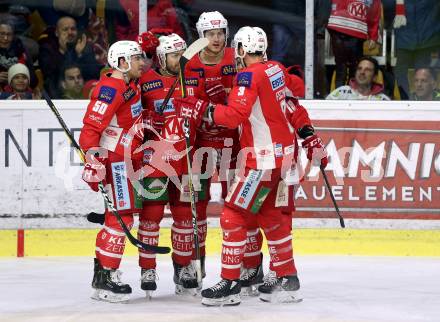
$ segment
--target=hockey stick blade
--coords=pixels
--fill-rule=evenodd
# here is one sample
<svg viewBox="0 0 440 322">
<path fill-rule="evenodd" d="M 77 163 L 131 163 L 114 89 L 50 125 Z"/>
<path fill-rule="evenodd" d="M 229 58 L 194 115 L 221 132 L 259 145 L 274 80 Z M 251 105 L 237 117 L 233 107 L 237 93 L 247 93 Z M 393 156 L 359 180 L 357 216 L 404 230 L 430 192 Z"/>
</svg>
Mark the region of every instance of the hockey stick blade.
<svg viewBox="0 0 440 322">
<path fill-rule="evenodd" d="M 199 52 L 208 46 L 209 42 L 210 41 L 206 38 L 199 38 L 190 45 L 185 51 L 182 56 L 180 60 L 184 60 L 188 61 Z"/>
<path fill-rule="evenodd" d="M 323 168 L 321 166 L 320 169 L 323 176 L 326 186 L 331 198 L 337 214 L 339 218 L 340 224 L 342 228 L 345 228 L 345 224 L 344 219 L 340 213 L 339 208 L 334 197 L 331 187 L 326 174 Z"/>
<path fill-rule="evenodd" d="M 105 220 L 105 214 L 103 213 L 90 212 L 87 216 L 87 219 L 89 222 L 98 224 L 103 225 Z"/>
<path fill-rule="evenodd" d="M 172 250 L 168 247 L 165 247 L 150 245 L 143 243 L 135 238 L 130 232 L 130 231 L 122 219 L 120 215 L 114 206 L 107 193 L 102 182 L 99 182 L 98 187 L 100 192 L 106 203 L 117 220 L 125 234 L 131 243 L 137 247 L 141 248 L 147 251 L 163 254 L 169 253 Z M 53 103 L 51 99 L 44 89 L 42 95 L 51 110 L 55 115 L 59 123 L 62 127 L 71 144 L 75 149 L 77 153 L 83 162 L 85 161 L 85 155 L 73 136 L 66 124 L 62 118 L 58 110 Z"/>
</svg>

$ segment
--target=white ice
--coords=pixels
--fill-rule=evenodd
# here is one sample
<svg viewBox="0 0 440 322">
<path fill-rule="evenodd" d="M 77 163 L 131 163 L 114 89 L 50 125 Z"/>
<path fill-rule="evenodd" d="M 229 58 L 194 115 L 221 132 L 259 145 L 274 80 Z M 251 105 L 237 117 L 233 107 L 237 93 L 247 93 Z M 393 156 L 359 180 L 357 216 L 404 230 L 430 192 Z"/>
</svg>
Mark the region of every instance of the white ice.
<svg viewBox="0 0 440 322">
<path fill-rule="evenodd" d="M 90 300 L 93 259 L 81 257 L 58 257 L 11 259 L 0 259 L 0 321 L 152 321 L 192 321 L 227 322 L 231 321 L 312 322 L 317 321 L 358 322 L 385 321 L 389 322 L 440 321 L 440 258 L 325 256 L 300 256 L 296 258 L 304 301 L 297 304 L 272 304 L 261 302 L 257 298 L 243 299 L 240 306 L 216 308 L 201 306 L 199 298 L 175 296 L 172 278 L 172 263 L 168 256 L 160 256 L 158 262 L 158 290 L 151 301 L 146 300 L 140 288 L 140 271 L 135 257 L 124 258 L 121 267 L 123 273 L 122 280 L 129 283 L 134 291 L 128 304 L 112 304 Z M 220 260 L 216 256 L 207 258 L 207 276 L 203 285 L 208 287 L 219 281 Z"/>
</svg>

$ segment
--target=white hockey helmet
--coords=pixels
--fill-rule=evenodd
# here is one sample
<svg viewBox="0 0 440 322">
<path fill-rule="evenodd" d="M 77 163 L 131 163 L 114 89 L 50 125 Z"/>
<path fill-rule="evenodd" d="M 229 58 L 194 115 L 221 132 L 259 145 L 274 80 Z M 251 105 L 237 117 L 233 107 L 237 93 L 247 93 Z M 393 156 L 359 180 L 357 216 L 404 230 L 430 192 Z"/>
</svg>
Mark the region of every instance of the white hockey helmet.
<svg viewBox="0 0 440 322">
<path fill-rule="evenodd" d="M 131 69 L 131 57 L 135 55 L 139 55 L 144 56 L 141 46 L 137 42 L 124 40 L 125 41 L 118 41 L 111 45 L 108 51 L 108 55 L 107 60 L 110 67 L 115 69 L 121 72 L 126 73 Z M 119 67 L 119 59 L 123 57 L 128 64 L 128 69 L 124 70 Z"/>
<path fill-rule="evenodd" d="M 196 24 L 196 28 L 198 32 L 200 38 L 206 37 L 204 35 L 205 31 L 216 29 L 225 29 L 225 40 L 226 42 L 229 34 L 228 22 L 220 12 L 216 11 L 211 12 L 203 12 L 200 16 Z"/>
<path fill-rule="evenodd" d="M 240 28 L 234 36 L 231 45 L 235 50 L 235 57 L 243 58 L 246 53 L 261 53 L 265 56 L 268 44 L 266 33 L 262 29 L 258 27 L 252 27 L 246 26 L 241 28 Z M 240 44 L 244 51 L 244 55 L 240 55 L 238 50 L 240 46 Z"/>
<path fill-rule="evenodd" d="M 187 47 L 186 42 L 178 35 L 174 33 L 166 36 L 161 36 L 159 39 L 160 45 L 156 48 L 156 52 L 158 59 L 159 63 L 162 69 L 166 69 L 166 54 L 176 52 L 181 50 L 185 50 Z"/>
</svg>

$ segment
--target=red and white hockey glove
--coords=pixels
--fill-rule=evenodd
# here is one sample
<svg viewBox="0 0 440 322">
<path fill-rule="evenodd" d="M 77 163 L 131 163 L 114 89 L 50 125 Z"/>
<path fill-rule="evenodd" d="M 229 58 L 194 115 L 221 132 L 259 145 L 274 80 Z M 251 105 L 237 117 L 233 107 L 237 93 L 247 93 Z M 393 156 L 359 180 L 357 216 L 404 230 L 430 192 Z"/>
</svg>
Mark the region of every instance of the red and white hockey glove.
<svg viewBox="0 0 440 322">
<path fill-rule="evenodd" d="M 324 169 L 328 163 L 328 155 L 323 143 L 321 139 L 315 134 L 308 137 L 303 141 L 302 146 L 305 149 L 307 149 L 307 158 L 311 161 L 314 166 L 319 166 Z"/>
<path fill-rule="evenodd" d="M 156 49 L 159 45 L 159 41 L 157 37 L 151 31 L 147 31 L 138 36 L 137 42 L 138 42 L 142 49 L 145 53 L 150 59 L 155 56 L 156 50 Z"/>
<path fill-rule="evenodd" d="M 182 117 L 187 118 L 191 117 L 197 122 L 201 120 L 209 104 L 209 103 L 194 97 L 187 97 L 185 98 L 176 98 L 173 100 L 173 104 L 176 110 Z"/>
<path fill-rule="evenodd" d="M 205 91 L 209 98 L 212 103 L 217 104 L 226 104 L 227 94 L 225 89 L 223 85 L 220 81 L 216 81 L 212 82 L 207 82 L 205 85 Z"/>
<path fill-rule="evenodd" d="M 86 182 L 93 191 L 98 192 L 99 190 L 98 186 L 99 182 L 104 181 L 106 174 L 106 164 L 107 158 L 97 156 L 91 153 L 87 153 L 86 157 L 86 161 L 83 171 L 82 175 L 82 179 Z"/>
</svg>

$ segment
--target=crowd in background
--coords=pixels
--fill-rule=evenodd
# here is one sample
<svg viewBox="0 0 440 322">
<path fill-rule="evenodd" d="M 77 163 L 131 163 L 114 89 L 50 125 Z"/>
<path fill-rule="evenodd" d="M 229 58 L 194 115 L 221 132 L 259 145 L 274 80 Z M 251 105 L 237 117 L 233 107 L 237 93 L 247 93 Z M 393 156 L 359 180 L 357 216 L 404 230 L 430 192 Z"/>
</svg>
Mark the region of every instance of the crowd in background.
<svg viewBox="0 0 440 322">
<path fill-rule="evenodd" d="M 315 4 L 315 85 L 315 98 L 341 99 L 385 99 L 440 100 L 439 86 L 440 68 L 440 1 L 434 0 L 314 0 Z M 106 59 L 109 45 L 118 40 L 128 39 L 133 40 L 138 36 L 139 2 L 134 0 L 17 0 L 0 2 L 0 99 L 40 99 L 43 87 L 53 99 L 87 99 L 101 74 L 107 70 Z M 230 23 L 232 35 L 243 24 L 260 25 L 268 34 L 273 50 L 269 58 L 277 60 L 288 66 L 295 65 L 304 66 L 305 40 L 305 0 L 243 1 L 224 1 L 221 8 L 216 8 L 215 3 L 192 0 L 148 0 L 148 28 L 167 28 L 180 35 L 190 44 L 196 37 L 195 22 L 202 11 L 221 10 Z M 340 14 L 340 8 L 344 6 L 359 19 L 361 32 L 346 27 L 353 19 Z M 382 48 L 386 43 L 387 51 L 383 55 Z M 366 19 L 367 28 L 363 27 L 362 19 Z M 334 62 L 328 63 L 330 56 L 334 56 Z"/>
</svg>

